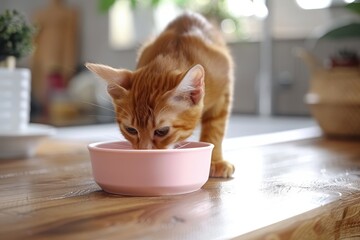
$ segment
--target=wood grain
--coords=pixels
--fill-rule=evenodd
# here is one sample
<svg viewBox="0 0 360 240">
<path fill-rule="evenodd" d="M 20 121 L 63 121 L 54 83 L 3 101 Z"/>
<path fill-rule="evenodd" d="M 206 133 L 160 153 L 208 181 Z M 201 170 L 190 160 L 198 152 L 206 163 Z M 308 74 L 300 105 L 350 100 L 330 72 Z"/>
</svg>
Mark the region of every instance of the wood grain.
<svg viewBox="0 0 360 240">
<path fill-rule="evenodd" d="M 360 239 L 360 141 L 313 139 L 251 148 L 242 148 L 224 153 L 226 158 L 235 164 L 236 170 L 234 178 L 229 180 L 210 179 L 201 190 L 189 194 L 159 197 L 127 197 L 104 193 L 93 180 L 90 161 L 85 142 L 74 142 L 54 140 L 43 142 L 35 158 L 29 159 L 1 160 L 0 165 L 0 239 L 230 239 Z"/>
</svg>

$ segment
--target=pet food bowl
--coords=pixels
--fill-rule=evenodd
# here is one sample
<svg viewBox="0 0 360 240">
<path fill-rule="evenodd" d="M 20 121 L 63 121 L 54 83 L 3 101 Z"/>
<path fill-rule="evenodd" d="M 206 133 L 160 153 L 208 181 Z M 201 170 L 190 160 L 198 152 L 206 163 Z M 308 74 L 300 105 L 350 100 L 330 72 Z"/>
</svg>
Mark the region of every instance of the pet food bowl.
<svg viewBox="0 0 360 240">
<path fill-rule="evenodd" d="M 209 177 L 212 150 L 214 145 L 210 143 L 200 142 L 187 142 L 179 144 L 179 146 L 172 149 L 139 150 L 133 149 L 130 143 L 125 141 L 113 141 L 89 144 L 88 148 L 90 153 L 93 175 L 96 182 L 104 191 L 116 194 L 136 196 L 149 196 L 172 195 L 188 193 L 198 190 L 205 184 Z"/>
</svg>

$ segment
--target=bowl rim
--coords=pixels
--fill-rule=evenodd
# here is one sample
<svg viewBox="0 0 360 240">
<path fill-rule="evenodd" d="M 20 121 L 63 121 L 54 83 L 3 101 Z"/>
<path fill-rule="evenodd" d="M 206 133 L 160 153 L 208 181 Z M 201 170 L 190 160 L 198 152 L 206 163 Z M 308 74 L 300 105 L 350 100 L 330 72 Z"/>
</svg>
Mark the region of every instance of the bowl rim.
<svg viewBox="0 0 360 240">
<path fill-rule="evenodd" d="M 88 149 L 91 151 L 110 152 L 114 152 L 141 153 L 162 153 L 183 152 L 190 152 L 197 151 L 201 149 L 212 149 L 214 148 L 214 144 L 208 142 L 196 141 L 184 141 L 184 143 L 197 143 L 204 144 L 204 146 L 198 147 L 188 148 L 168 149 L 117 149 L 113 149 L 97 147 L 102 144 L 117 143 L 129 143 L 128 141 L 120 140 L 116 140 L 114 141 L 106 141 L 96 142 L 88 144 Z"/>
</svg>

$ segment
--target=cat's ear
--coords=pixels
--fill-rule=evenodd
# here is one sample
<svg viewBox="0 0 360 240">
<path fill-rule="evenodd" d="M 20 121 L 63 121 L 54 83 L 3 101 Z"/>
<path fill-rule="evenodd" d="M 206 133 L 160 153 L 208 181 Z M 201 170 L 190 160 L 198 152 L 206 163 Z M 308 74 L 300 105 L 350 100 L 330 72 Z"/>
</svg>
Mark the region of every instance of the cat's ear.
<svg viewBox="0 0 360 240">
<path fill-rule="evenodd" d="M 112 97 L 117 98 L 121 97 L 127 94 L 127 90 L 129 90 L 131 86 L 131 80 L 132 72 L 124 69 L 116 69 L 106 65 L 90 63 L 86 63 L 85 66 L 92 72 L 101 78 L 105 80 L 108 84 L 107 90 Z"/>
<path fill-rule="evenodd" d="M 205 85 L 204 81 L 205 73 L 204 68 L 199 64 L 196 65 L 189 69 L 175 90 L 175 100 L 190 100 L 192 105 L 197 105 L 203 97 L 204 95 L 204 91 Z"/>
</svg>

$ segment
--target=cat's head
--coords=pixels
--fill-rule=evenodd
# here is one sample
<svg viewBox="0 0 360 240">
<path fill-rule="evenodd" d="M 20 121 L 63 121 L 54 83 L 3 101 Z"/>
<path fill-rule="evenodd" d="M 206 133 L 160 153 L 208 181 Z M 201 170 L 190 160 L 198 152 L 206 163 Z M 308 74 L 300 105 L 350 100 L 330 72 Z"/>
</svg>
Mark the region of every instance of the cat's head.
<svg viewBox="0 0 360 240">
<path fill-rule="evenodd" d="M 196 65 L 184 72 L 176 70 L 170 71 L 159 70 L 149 67 L 144 67 L 132 72 L 124 69 L 116 69 L 105 65 L 88 63 L 87 62 L 86 67 L 101 78 L 107 81 L 108 85 L 107 89 L 113 100 L 117 120 L 120 130 L 126 139 L 137 149 L 158 149 L 171 148 L 174 144 L 182 141 L 190 136 L 200 120 L 203 109 L 204 89 L 204 68 L 200 65 Z"/>
</svg>

